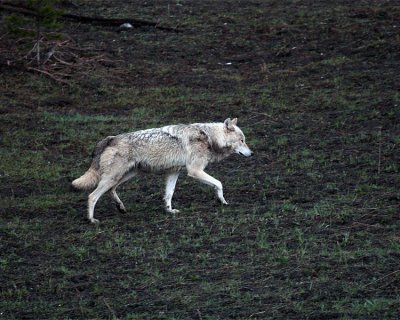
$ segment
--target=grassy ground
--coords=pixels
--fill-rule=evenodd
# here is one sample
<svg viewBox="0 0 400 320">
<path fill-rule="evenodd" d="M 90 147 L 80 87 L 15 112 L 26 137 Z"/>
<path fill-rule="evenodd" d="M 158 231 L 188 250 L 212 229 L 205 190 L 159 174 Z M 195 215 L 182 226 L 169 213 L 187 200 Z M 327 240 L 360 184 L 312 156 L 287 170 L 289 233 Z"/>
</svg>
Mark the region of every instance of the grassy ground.
<svg viewBox="0 0 400 320">
<path fill-rule="evenodd" d="M 75 70 L 64 86 L 44 76 L 15 70 L 2 63 L 0 77 L 1 151 L 0 174 L 0 319 L 397 319 L 400 314 L 400 251 L 399 192 L 400 96 L 399 92 L 400 8 L 396 2 L 302 1 L 142 1 L 76 1 L 75 13 L 113 17 L 132 16 L 179 28 L 181 33 L 142 27 L 119 33 L 112 27 L 64 22 L 64 31 L 81 51 L 81 56 L 103 57 Z M 209 188 L 181 175 L 173 202 L 182 212 L 173 216 L 162 211 L 163 177 L 151 176 L 135 179 L 122 187 L 120 193 L 129 213 L 119 214 L 107 195 L 99 201 L 95 212 L 101 223 L 96 226 L 86 222 L 86 194 L 70 192 L 70 182 L 88 168 L 92 149 L 97 141 L 108 135 L 172 123 L 218 121 L 237 116 L 255 155 L 247 160 L 234 156 L 207 170 L 223 182 L 228 206 L 220 207 Z M 10 58 L 16 42 L 10 35 L 1 37 L 0 57 L 3 62 Z"/>
</svg>

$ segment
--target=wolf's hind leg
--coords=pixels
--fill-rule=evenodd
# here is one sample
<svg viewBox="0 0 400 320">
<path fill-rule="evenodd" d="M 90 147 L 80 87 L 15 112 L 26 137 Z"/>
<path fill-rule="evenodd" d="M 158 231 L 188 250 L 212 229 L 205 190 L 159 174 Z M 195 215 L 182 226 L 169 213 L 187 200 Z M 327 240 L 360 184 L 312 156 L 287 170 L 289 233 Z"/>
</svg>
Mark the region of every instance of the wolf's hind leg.
<svg viewBox="0 0 400 320">
<path fill-rule="evenodd" d="M 205 172 L 202 170 L 198 169 L 194 169 L 188 168 L 188 175 L 206 184 L 214 187 L 216 192 L 216 194 L 222 204 L 228 204 L 224 198 L 223 194 L 223 190 L 222 183 L 218 180 L 209 175 Z"/>
<path fill-rule="evenodd" d="M 117 193 L 116 192 L 116 187 L 118 186 L 114 186 L 111 190 L 111 194 L 113 199 L 115 202 L 117 208 L 121 213 L 125 213 L 127 212 L 125 207 L 123 203 L 120 199 Z"/>
<path fill-rule="evenodd" d="M 172 198 L 175 188 L 177 180 L 179 176 L 179 172 L 172 172 L 167 175 L 166 184 L 165 194 L 164 198 L 166 207 L 166 211 L 170 213 L 178 213 L 179 211 L 180 210 L 174 209 L 172 209 Z"/>
<path fill-rule="evenodd" d="M 88 200 L 88 218 L 92 223 L 96 223 L 100 222 L 98 220 L 94 218 L 94 209 L 97 202 L 102 195 L 109 190 L 115 185 L 115 180 L 114 180 L 109 176 L 105 176 L 107 177 L 102 177 L 96 189 L 89 195 Z"/>
<path fill-rule="evenodd" d="M 130 172 L 121 178 L 117 184 L 111 188 L 111 195 L 116 204 L 117 208 L 121 213 L 125 213 L 127 212 L 123 203 L 119 197 L 116 191 L 117 187 L 121 185 L 123 183 L 127 181 L 136 175 L 136 172 Z"/>
</svg>

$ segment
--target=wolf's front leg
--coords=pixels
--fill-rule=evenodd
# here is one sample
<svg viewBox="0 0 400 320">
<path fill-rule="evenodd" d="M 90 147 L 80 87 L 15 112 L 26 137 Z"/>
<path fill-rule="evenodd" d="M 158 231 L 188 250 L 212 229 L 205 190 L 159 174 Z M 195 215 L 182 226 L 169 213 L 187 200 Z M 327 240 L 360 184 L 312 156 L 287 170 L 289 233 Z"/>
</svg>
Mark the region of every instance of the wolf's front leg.
<svg viewBox="0 0 400 320">
<path fill-rule="evenodd" d="M 222 187 L 221 188 L 222 189 L 215 188 L 217 196 L 222 204 L 226 205 L 228 204 L 226 200 L 224 199 Z M 222 184 L 220 185 L 222 186 Z"/>
<path fill-rule="evenodd" d="M 194 178 L 199 180 L 204 183 L 214 187 L 216 191 L 216 194 L 222 204 L 228 204 L 224 198 L 223 194 L 223 190 L 222 183 L 218 180 L 209 175 L 205 172 L 203 170 L 195 169 L 189 169 L 188 167 L 188 175 Z"/>
<path fill-rule="evenodd" d="M 172 198 L 175 188 L 177 180 L 179 176 L 179 172 L 174 172 L 167 175 L 166 184 L 165 194 L 164 198 L 166 207 L 166 211 L 170 213 L 177 213 L 180 211 L 176 209 L 172 209 Z"/>
</svg>

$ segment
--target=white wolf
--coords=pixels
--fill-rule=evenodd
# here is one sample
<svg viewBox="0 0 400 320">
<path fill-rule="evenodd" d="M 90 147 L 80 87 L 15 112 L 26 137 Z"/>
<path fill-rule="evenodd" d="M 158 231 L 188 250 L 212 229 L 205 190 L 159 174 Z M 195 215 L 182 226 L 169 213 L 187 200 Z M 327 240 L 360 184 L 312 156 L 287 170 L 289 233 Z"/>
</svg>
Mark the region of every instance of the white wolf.
<svg viewBox="0 0 400 320">
<path fill-rule="evenodd" d="M 175 213 L 180 211 L 172 208 L 171 202 L 181 167 L 186 167 L 188 175 L 215 188 L 217 196 L 223 204 L 227 204 L 223 196 L 223 189 L 220 181 L 207 174 L 204 170 L 208 163 L 219 161 L 233 153 L 237 153 L 247 157 L 253 154 L 246 144 L 244 134 L 237 125 L 237 117 L 232 120 L 228 118 L 222 123 L 198 123 L 186 125 L 171 125 L 158 128 L 144 130 L 107 137 L 98 143 L 93 153 L 93 159 L 90 167 L 85 174 L 72 182 L 73 187 L 80 189 L 86 189 L 97 188 L 88 196 L 88 219 L 94 223 L 99 222 L 94 217 L 94 208 L 96 203 L 103 194 L 110 190 L 118 209 L 122 212 L 126 212 L 125 207 L 116 192 L 117 187 L 133 177 L 139 172 L 163 172 L 167 173 L 165 196 L 164 198 L 167 212 Z"/>
</svg>

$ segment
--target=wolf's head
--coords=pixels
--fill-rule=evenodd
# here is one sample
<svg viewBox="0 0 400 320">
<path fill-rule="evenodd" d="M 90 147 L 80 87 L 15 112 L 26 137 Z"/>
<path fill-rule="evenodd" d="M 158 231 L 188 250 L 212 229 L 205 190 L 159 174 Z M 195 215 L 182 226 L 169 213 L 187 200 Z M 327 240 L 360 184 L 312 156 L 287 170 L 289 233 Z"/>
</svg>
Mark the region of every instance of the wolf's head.
<svg viewBox="0 0 400 320">
<path fill-rule="evenodd" d="M 249 148 L 245 142 L 245 137 L 242 131 L 237 125 L 237 118 L 231 119 L 229 118 L 224 121 L 225 130 L 226 134 L 226 140 L 227 146 L 231 148 L 232 152 L 248 157 L 252 155 L 253 153 Z"/>
</svg>

